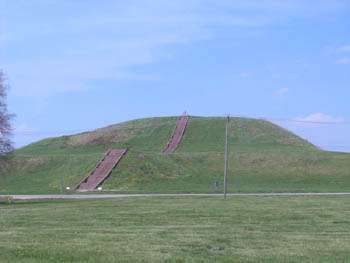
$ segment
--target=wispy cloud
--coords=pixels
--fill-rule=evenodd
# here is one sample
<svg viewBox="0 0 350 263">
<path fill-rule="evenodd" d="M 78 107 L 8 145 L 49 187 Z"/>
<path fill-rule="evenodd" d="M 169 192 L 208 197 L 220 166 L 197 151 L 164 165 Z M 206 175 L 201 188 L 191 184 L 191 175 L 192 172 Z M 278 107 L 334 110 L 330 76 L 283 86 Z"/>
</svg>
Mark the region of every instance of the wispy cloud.
<svg viewBox="0 0 350 263">
<path fill-rule="evenodd" d="M 289 92 L 289 88 L 283 87 L 285 88 L 281 88 L 275 91 L 274 94 L 278 96 L 282 96 L 287 94 Z"/>
<path fill-rule="evenodd" d="M 217 8 L 213 11 L 203 7 L 198 0 L 178 1 L 131 1 L 128 5 L 111 1 L 104 1 L 98 5 L 93 4 L 89 1 L 52 1 L 32 0 L 30 4 L 25 1 L 15 2 L 8 5 L 0 13 L 4 24 L 4 33 L 0 43 L 4 55 L 0 54 L 3 65 L 6 69 L 11 79 L 14 94 L 25 96 L 49 95 L 59 92 L 91 88 L 91 81 L 102 79 L 117 80 L 142 77 L 132 70 L 133 66 L 151 64 L 168 58 L 165 51 L 169 46 L 180 45 L 185 45 L 208 39 L 212 37 L 211 27 L 223 26 L 248 28 L 265 26 L 270 20 L 267 16 L 231 14 L 224 9 Z M 25 52 L 27 56 L 17 57 L 16 53 Z M 15 12 L 18 18 L 11 16 Z"/>
<path fill-rule="evenodd" d="M 208 0 L 178 0 L 174 1 L 148 0 L 112 1 L 103 0 L 98 4 L 91 0 L 79 1 L 62 0 L 56 1 L 30 0 L 32 1 L 9 1 L 6 5 L 0 6 L 1 31 L 0 46 L 3 51 L 0 55 L 2 66 L 6 68 L 13 83 L 13 92 L 18 95 L 31 96 L 54 94 L 58 92 L 90 88 L 92 80 L 105 79 L 116 80 L 141 77 L 133 70 L 134 66 L 151 64 L 168 58 L 166 50 L 176 45 L 187 45 L 213 38 L 218 28 L 243 28 L 245 32 L 270 25 L 292 15 L 307 13 L 313 5 L 300 0 L 287 0 L 283 1 L 267 0 L 236 1 L 224 0 L 220 1 Z M 318 0 L 318 10 L 329 9 L 342 3 L 342 0 Z"/>
<path fill-rule="evenodd" d="M 338 55 L 346 53 L 349 53 L 350 51 L 350 45 L 345 44 L 347 45 L 334 46 L 330 46 L 325 48 L 327 53 L 327 54 L 332 55 Z"/>
<path fill-rule="evenodd" d="M 334 60 L 336 64 L 342 65 L 346 65 L 350 64 L 350 58 L 348 55 L 350 52 L 350 45 L 342 45 L 340 46 L 332 47 L 328 47 L 327 50 L 328 55 L 330 55 Z"/>
<path fill-rule="evenodd" d="M 337 48 L 338 52 L 350 52 L 350 45 L 343 45 L 345 46 L 341 46 Z"/>
<path fill-rule="evenodd" d="M 31 127 L 25 123 L 23 123 L 16 125 L 16 126 L 14 130 L 15 134 L 31 134 L 35 132 L 37 132 L 37 130 Z"/>
<path fill-rule="evenodd" d="M 350 63 L 350 58 L 346 57 L 339 59 L 336 61 L 336 64 L 345 65 L 349 65 Z"/>
<path fill-rule="evenodd" d="M 341 123 L 345 122 L 345 119 L 342 117 L 335 117 L 327 114 L 321 113 L 312 113 L 312 114 L 302 117 L 295 118 L 295 121 L 303 123 L 326 124 L 329 123 Z"/>
</svg>

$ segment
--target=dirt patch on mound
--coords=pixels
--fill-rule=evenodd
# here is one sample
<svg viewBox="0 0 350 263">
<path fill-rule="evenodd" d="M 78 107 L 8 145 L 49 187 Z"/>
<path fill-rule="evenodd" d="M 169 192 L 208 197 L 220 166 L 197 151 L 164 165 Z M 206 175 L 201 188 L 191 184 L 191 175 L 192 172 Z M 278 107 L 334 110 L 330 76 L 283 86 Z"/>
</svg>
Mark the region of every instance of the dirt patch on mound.
<svg viewBox="0 0 350 263">
<path fill-rule="evenodd" d="M 119 130 L 98 130 L 93 132 L 89 132 L 76 135 L 69 137 L 66 143 L 70 146 L 77 146 L 93 144 L 94 145 L 106 145 L 125 141 L 129 139 L 134 136 L 134 132 L 128 131 L 121 129 L 117 129 Z"/>
</svg>

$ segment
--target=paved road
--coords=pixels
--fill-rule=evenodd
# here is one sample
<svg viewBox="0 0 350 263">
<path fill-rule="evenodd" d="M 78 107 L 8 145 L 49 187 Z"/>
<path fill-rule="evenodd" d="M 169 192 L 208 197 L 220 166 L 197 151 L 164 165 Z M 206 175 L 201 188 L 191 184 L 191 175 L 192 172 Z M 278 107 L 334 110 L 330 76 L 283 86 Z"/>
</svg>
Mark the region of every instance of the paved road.
<svg viewBox="0 0 350 263">
<path fill-rule="evenodd" d="M 71 195 L 10 195 L 16 200 L 82 200 L 105 199 L 132 198 L 137 198 L 160 197 L 220 197 L 224 195 L 220 194 L 84 194 L 73 194 Z M 228 196 L 233 197 L 247 197 L 251 196 L 262 197 L 274 197 L 303 196 L 350 196 L 350 192 L 341 192 L 337 193 L 246 193 L 228 194 Z M 5 197 L 5 195 L 0 195 L 0 198 Z"/>
</svg>

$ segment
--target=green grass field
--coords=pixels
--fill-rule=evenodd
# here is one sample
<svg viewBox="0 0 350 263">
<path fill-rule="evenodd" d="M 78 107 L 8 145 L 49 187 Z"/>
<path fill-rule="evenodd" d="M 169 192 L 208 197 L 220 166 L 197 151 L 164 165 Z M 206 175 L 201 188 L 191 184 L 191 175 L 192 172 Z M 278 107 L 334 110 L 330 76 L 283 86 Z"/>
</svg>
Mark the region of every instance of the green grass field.
<svg viewBox="0 0 350 263">
<path fill-rule="evenodd" d="M 226 202 L 219 198 L 187 198 L 130 198 L 114 200 L 94 201 L 18 202 L 10 205 L 0 204 L 0 262 L 6 263 L 19 262 L 31 263 L 40 262 L 214 262 L 350 262 L 350 197 L 231 197 Z"/>
<path fill-rule="evenodd" d="M 212 193 L 222 191 L 223 157 L 225 126 L 225 118 L 214 118 L 192 117 L 182 143 L 175 153 L 169 156 L 164 156 L 160 154 L 175 127 L 176 117 L 166 117 L 137 120 L 116 125 L 83 134 L 47 139 L 17 150 L 14 155 L 11 168 L 7 171 L 1 171 L 0 180 L 0 194 L 19 194 L 60 193 L 61 183 L 72 188 L 93 169 L 108 148 L 129 148 L 128 154 L 102 186 L 105 191 L 140 193 Z M 229 192 L 327 192 L 350 191 L 350 154 L 321 151 L 303 139 L 267 121 L 241 118 L 233 118 L 230 125 L 230 155 Z M 215 182 L 220 182 L 217 188 Z"/>
</svg>

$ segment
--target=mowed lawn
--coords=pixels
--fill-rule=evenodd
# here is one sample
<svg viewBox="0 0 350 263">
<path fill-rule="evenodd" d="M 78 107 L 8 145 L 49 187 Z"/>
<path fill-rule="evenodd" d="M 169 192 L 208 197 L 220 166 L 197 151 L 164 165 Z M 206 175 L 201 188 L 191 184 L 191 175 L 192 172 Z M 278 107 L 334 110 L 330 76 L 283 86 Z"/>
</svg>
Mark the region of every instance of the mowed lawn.
<svg viewBox="0 0 350 263">
<path fill-rule="evenodd" d="M 165 198 L 131 198 L 97 201 L 20 202 L 13 204 L 0 204 L 0 262 L 350 262 L 350 197 L 231 197 L 226 201 L 216 197 L 201 198 L 197 197 Z"/>
</svg>

